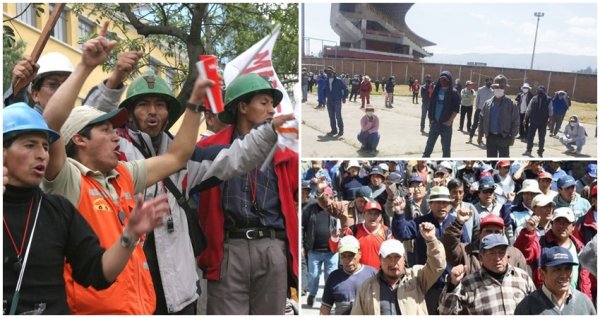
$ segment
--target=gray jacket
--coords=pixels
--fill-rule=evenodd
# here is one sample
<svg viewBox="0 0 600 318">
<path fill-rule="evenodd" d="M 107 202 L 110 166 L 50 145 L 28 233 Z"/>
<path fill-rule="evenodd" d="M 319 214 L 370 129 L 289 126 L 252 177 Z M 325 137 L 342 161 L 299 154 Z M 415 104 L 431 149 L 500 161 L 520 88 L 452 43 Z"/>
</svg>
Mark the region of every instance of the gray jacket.
<svg viewBox="0 0 600 318">
<path fill-rule="evenodd" d="M 499 124 L 500 131 L 500 135 L 505 138 L 510 138 L 515 139 L 519 130 L 519 123 L 520 117 L 519 108 L 514 105 L 512 100 L 503 95 L 500 102 L 500 126 Z M 489 135 L 490 123 L 490 109 L 495 97 L 486 101 L 480 114 L 480 123 L 478 135 L 487 137 Z"/>
</svg>

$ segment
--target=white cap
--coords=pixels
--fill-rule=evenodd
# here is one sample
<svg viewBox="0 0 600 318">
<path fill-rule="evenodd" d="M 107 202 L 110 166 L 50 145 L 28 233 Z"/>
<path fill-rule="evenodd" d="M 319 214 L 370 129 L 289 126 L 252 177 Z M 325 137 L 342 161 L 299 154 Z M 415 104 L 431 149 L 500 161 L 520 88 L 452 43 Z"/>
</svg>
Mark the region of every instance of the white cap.
<svg viewBox="0 0 600 318">
<path fill-rule="evenodd" d="M 350 252 L 356 254 L 360 250 L 360 246 L 359 242 L 354 236 L 350 235 L 347 235 L 340 239 L 340 240 L 338 244 L 338 251 L 340 254 L 346 252 Z"/>
<path fill-rule="evenodd" d="M 532 207 L 536 207 L 537 206 L 542 207 L 553 203 L 553 198 L 549 196 L 543 194 L 539 194 L 535 196 L 532 201 Z"/>
<path fill-rule="evenodd" d="M 518 193 L 528 192 L 540 194 L 542 193 L 539 187 L 538 181 L 533 179 L 527 179 L 523 181 L 522 188 Z"/>
<path fill-rule="evenodd" d="M 397 254 L 404 257 L 405 251 L 403 244 L 398 240 L 396 239 L 388 239 L 383 242 L 380 247 L 380 253 L 379 251 L 380 256 L 384 258 L 391 254 Z"/>
<path fill-rule="evenodd" d="M 573 211 L 569 208 L 565 207 L 560 207 L 562 208 L 558 208 L 553 211 L 552 220 L 553 221 L 559 218 L 566 218 L 570 223 L 574 223 L 575 221 L 575 216 Z"/>
<path fill-rule="evenodd" d="M 353 167 L 360 169 L 360 166 L 357 160 L 349 160 L 347 167 L 347 169 L 349 169 Z"/>
<path fill-rule="evenodd" d="M 380 163 L 379 166 L 382 170 L 387 171 L 389 171 L 389 166 L 385 163 Z"/>
</svg>

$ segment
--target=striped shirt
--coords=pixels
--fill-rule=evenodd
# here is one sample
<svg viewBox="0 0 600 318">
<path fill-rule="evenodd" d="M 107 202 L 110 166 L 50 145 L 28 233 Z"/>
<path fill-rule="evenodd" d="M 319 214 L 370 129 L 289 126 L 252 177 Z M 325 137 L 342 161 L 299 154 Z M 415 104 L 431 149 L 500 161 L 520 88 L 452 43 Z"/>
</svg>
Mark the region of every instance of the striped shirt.
<svg viewBox="0 0 600 318">
<path fill-rule="evenodd" d="M 448 285 L 444 288 L 440 297 L 439 314 L 449 314 L 491 315 L 502 315 L 513 314 L 518 303 L 531 292 L 535 291 L 536 287 L 527 273 L 520 268 L 516 268 L 509 264 L 507 271 L 501 283 L 486 272 L 483 268 L 478 271 L 467 276 L 450 292 L 447 291 Z"/>
</svg>

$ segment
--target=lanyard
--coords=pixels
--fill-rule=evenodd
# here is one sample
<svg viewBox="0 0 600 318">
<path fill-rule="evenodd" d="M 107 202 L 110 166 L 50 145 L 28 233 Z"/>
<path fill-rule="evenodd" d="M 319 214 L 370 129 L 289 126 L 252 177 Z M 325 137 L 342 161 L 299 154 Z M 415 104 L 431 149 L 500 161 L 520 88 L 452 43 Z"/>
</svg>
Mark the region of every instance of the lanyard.
<svg viewBox="0 0 600 318">
<path fill-rule="evenodd" d="M 28 211 L 26 223 L 20 248 L 17 247 L 16 242 L 4 217 L 3 218 L 3 222 L 14 249 L 17 255 L 17 261 L 13 265 L 14 270 L 20 270 L 22 266 L 22 258 L 21 258 L 27 236 L 30 220 L 31 213 L 33 204 L 34 203 L 35 195 L 31 199 L 30 205 Z"/>
</svg>

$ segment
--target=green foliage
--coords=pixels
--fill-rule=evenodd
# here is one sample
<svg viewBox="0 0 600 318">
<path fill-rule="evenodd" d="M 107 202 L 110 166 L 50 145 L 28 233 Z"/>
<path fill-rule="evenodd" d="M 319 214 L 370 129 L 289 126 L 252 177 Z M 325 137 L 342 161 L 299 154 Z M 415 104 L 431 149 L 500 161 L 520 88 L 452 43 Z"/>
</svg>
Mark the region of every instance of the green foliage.
<svg viewBox="0 0 600 318">
<path fill-rule="evenodd" d="M 25 43 L 21 40 L 15 41 L 13 37 L 11 42 L 6 35 L 7 26 L 4 26 L 5 34 L 3 38 L 3 91 L 6 91 L 9 87 L 11 83 L 12 79 L 12 71 L 14 67 L 22 57 L 24 52 L 25 47 Z"/>
</svg>

